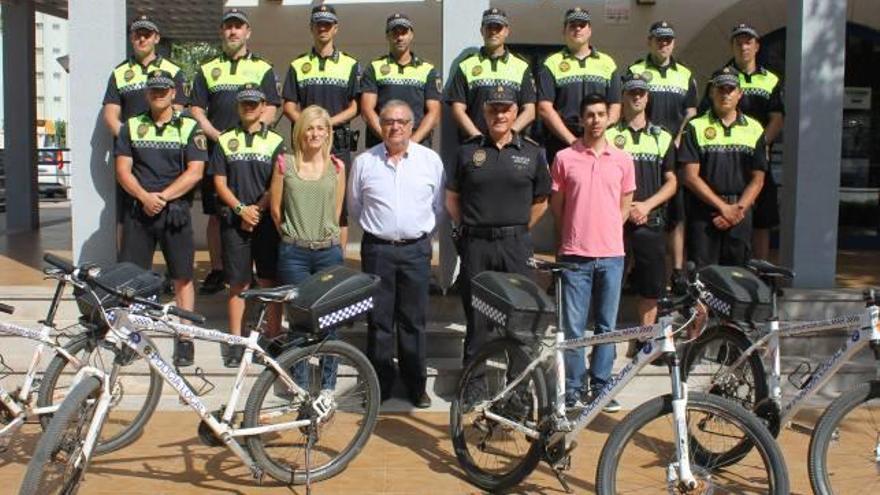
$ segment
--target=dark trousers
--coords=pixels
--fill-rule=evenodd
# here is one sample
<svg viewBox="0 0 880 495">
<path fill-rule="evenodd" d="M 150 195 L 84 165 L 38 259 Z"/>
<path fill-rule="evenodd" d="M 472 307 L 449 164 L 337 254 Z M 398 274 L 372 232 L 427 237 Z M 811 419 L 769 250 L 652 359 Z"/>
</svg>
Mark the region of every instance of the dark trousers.
<svg viewBox="0 0 880 495">
<path fill-rule="evenodd" d="M 699 268 L 712 264 L 743 266 L 751 255 L 752 217 L 751 211 L 747 212 L 742 222 L 725 231 L 717 229 L 713 224 L 711 216 L 702 211 L 696 214 L 689 210 L 687 214 L 686 225 L 686 242 L 688 257 Z"/>
<path fill-rule="evenodd" d="M 426 365 L 426 318 L 429 296 L 430 265 L 432 250 L 430 236 L 407 245 L 395 245 L 384 243 L 365 233 L 361 246 L 362 271 L 377 275 L 381 278 L 379 289 L 374 296 L 374 306 L 368 321 L 367 354 L 378 375 L 383 397 L 388 397 L 393 386 L 396 374 L 393 359 L 395 352 L 395 333 L 396 329 L 396 348 L 401 378 L 412 396 L 419 396 L 425 389 L 427 376 Z"/>
<path fill-rule="evenodd" d="M 533 253 L 530 234 L 523 226 L 523 231 L 517 234 L 493 239 L 466 235 L 460 240 L 460 273 L 461 287 L 460 292 L 467 323 L 463 360 L 466 365 L 485 342 L 489 340 L 491 328 L 485 318 L 475 313 L 471 304 L 471 279 L 478 274 L 487 270 L 521 274 L 530 276 L 530 270 L 526 263 Z"/>
<path fill-rule="evenodd" d="M 347 144 L 337 143 L 334 140 L 334 145 L 331 150 L 332 155 L 344 162 L 346 177 L 346 190 L 348 186 L 347 183 L 352 164 L 352 152 L 350 148 Z M 347 190 L 343 200 L 342 210 L 340 215 L 339 224 L 342 227 L 348 227 L 348 214 L 347 199 L 348 195 Z"/>
</svg>

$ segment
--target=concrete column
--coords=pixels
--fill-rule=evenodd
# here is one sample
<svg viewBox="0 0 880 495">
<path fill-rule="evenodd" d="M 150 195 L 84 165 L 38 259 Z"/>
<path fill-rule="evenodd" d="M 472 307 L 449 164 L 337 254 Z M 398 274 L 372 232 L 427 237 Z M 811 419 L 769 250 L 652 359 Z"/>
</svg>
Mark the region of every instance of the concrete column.
<svg viewBox="0 0 880 495">
<path fill-rule="evenodd" d="M 463 55 L 479 48 L 482 44 L 480 25 L 482 12 L 490 6 L 488 0 L 444 0 L 442 4 L 442 62 L 444 82 L 448 85 L 453 75 L 453 68 L 457 66 Z M 448 221 L 443 221 L 439 229 L 440 243 L 440 271 L 438 275 L 438 281 L 441 287 L 445 289 L 454 281 L 457 265 L 457 255 L 450 237 L 451 229 Z M 455 155 L 458 145 L 457 127 L 451 116 L 451 112 L 445 110 L 442 115 L 441 128 L 441 154 L 448 173 L 454 165 Z"/>
<path fill-rule="evenodd" d="M 36 150 L 35 28 L 35 4 L 29 0 L 12 0 L 3 2 L 3 37 L 4 83 L 3 87 L 5 134 L 6 212 L 7 228 L 9 232 L 36 230 L 39 226 Z"/>
<path fill-rule="evenodd" d="M 88 2 L 76 1 L 69 2 L 70 38 L 70 85 L 75 96 L 70 101 L 71 122 L 70 127 L 72 206 L 71 204 L 73 256 L 76 261 L 112 262 L 116 260 L 115 176 L 113 164 L 111 135 L 101 120 L 102 101 L 110 72 L 126 55 L 126 2 L 118 0 L 93 0 Z"/>
<path fill-rule="evenodd" d="M 781 262 L 795 269 L 797 276 L 793 285 L 802 288 L 828 288 L 834 285 L 836 269 L 843 98 L 846 14 L 847 2 L 831 2 L 824 0 L 787 0 L 787 12 L 785 102 L 786 106 L 782 215 L 784 221 L 781 232 Z"/>
</svg>

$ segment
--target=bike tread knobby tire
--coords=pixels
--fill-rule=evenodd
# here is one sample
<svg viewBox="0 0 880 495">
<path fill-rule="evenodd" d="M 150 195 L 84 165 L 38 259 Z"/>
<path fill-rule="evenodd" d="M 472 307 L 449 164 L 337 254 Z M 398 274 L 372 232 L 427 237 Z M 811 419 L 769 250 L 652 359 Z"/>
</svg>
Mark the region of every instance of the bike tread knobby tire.
<svg viewBox="0 0 880 495">
<path fill-rule="evenodd" d="M 34 454 L 29 463 L 19 491 L 19 495 L 46 495 L 39 485 L 47 465 L 53 462 L 52 458 L 57 449 L 63 433 L 70 422 L 78 419 L 77 414 L 81 409 L 82 404 L 103 386 L 100 379 L 94 376 L 85 376 L 71 391 L 62 402 L 59 408 L 54 414 L 48 426 L 37 443 Z M 81 477 L 80 476 L 70 491 L 65 493 L 76 493 Z"/>
<path fill-rule="evenodd" d="M 871 381 L 852 388 L 838 396 L 826 409 L 818 421 L 815 428 L 810 442 L 808 460 L 808 468 L 811 485 L 814 493 L 818 495 L 830 495 L 834 494 L 828 483 L 828 478 L 827 466 L 825 461 L 829 446 L 840 421 L 853 409 L 863 403 L 880 397 L 880 381 Z"/>
<path fill-rule="evenodd" d="M 381 399 L 378 378 L 373 367 L 365 355 L 354 346 L 339 340 L 328 340 L 305 347 L 288 349 L 275 360 L 282 369 L 289 369 L 295 362 L 316 352 L 334 354 L 345 358 L 357 366 L 366 383 L 369 392 L 367 413 L 356 440 L 350 443 L 347 449 L 339 456 L 323 467 L 312 472 L 310 477 L 312 482 L 330 478 L 342 472 L 346 467 L 361 451 L 370 437 L 377 422 Z M 295 484 L 305 484 L 307 474 L 302 470 L 294 470 L 292 478 L 290 470 L 279 467 L 274 461 L 267 456 L 259 435 L 247 436 L 246 442 L 255 462 L 268 474 L 275 479 L 284 483 Z M 266 368 L 257 378 L 248 397 L 245 407 L 243 423 L 244 428 L 256 427 L 262 403 L 266 396 L 272 393 L 271 388 L 278 377 L 273 368 Z"/>
<path fill-rule="evenodd" d="M 544 448 L 544 439 L 533 440 L 529 449 L 520 462 L 514 469 L 503 475 L 485 472 L 473 463 L 468 450 L 467 440 L 463 437 L 461 411 L 461 393 L 474 369 L 486 360 L 489 356 L 496 355 L 500 352 L 507 352 L 525 368 L 532 360 L 523 349 L 524 344 L 514 339 L 503 338 L 488 342 L 480 348 L 463 371 L 456 390 L 456 395 L 450 407 L 450 435 L 459 464 L 473 484 L 492 493 L 502 491 L 518 484 L 534 471 L 541 459 Z M 540 366 L 530 372 L 538 402 L 538 424 L 542 422 L 543 417 L 549 406 L 545 379 Z"/>
<path fill-rule="evenodd" d="M 596 475 L 596 493 L 602 495 L 616 495 L 616 471 L 620 464 L 620 458 L 622 451 L 632 436 L 637 434 L 642 427 L 659 417 L 672 414 L 672 396 L 667 394 L 647 401 L 630 412 L 613 430 L 606 441 L 601 452 Z M 768 478 L 773 484 L 772 495 L 789 495 L 789 482 L 787 470 L 782 453 L 774 438 L 756 416 L 732 401 L 714 395 L 698 393 L 689 393 L 687 409 L 694 406 L 723 412 L 739 421 L 742 428 L 750 435 L 756 439 L 761 447 L 760 452 L 769 470 Z M 668 440 L 674 443 L 674 438 Z"/>
<path fill-rule="evenodd" d="M 150 374 L 150 382 L 147 398 L 143 406 L 128 426 L 111 438 L 105 441 L 99 439 L 94 450 L 94 455 L 100 455 L 119 450 L 135 442 L 141 435 L 144 427 L 154 413 L 161 398 L 163 379 L 156 370 L 149 368 Z M 44 372 L 38 393 L 37 402 L 37 407 L 47 407 L 52 405 L 52 399 L 59 379 L 69 362 L 63 355 L 56 353 Z M 64 348 L 74 356 L 94 342 L 93 337 L 83 336 L 68 343 Z M 41 426 L 45 432 L 54 414 L 45 414 L 40 416 Z M 112 419 L 112 408 L 108 413 L 108 421 Z M 142 334 L 142 338 L 149 340 L 147 336 Z M 121 375 L 125 367 L 120 368 Z M 136 359 L 144 359 L 137 355 Z M 155 344 L 150 345 L 155 348 Z"/>
</svg>

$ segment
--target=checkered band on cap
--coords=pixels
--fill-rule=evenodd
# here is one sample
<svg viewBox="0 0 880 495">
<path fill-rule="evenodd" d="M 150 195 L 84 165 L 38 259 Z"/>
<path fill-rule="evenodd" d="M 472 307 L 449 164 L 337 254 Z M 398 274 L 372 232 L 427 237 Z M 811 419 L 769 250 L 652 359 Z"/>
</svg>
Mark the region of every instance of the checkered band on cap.
<svg viewBox="0 0 880 495">
<path fill-rule="evenodd" d="M 133 21 L 130 26 L 129 29 L 130 32 L 134 32 L 140 29 L 144 29 L 158 33 L 160 32 L 157 24 L 146 16 L 141 16 Z"/>
<path fill-rule="evenodd" d="M 585 22 L 591 22 L 591 15 L 587 10 L 580 7 L 576 7 L 570 9 L 566 11 L 564 20 L 566 24 L 572 22 L 578 21 Z"/>
<path fill-rule="evenodd" d="M 740 87 L 740 81 L 737 72 L 729 67 L 724 67 L 724 68 L 716 72 L 712 75 L 711 82 L 712 86 L 733 86 Z"/>
<path fill-rule="evenodd" d="M 671 24 L 665 21 L 661 21 L 653 24 L 652 25 L 649 32 L 650 36 L 656 38 L 675 38 L 675 33 L 674 29 Z"/>
<path fill-rule="evenodd" d="M 760 37 L 756 29 L 750 25 L 745 23 L 740 23 L 733 27 L 731 31 L 731 38 L 734 38 L 740 35 L 745 34 L 755 38 L 759 38 Z"/>
<path fill-rule="evenodd" d="M 176 85 L 171 74 L 166 71 L 157 70 L 150 74 L 147 80 L 146 87 L 152 89 L 172 88 Z"/>
<path fill-rule="evenodd" d="M 640 74 L 634 73 L 630 73 L 625 75 L 623 79 L 622 91 L 625 92 L 633 90 L 640 89 L 647 91 L 649 90 L 649 86 L 647 80 Z"/>
<path fill-rule="evenodd" d="M 506 26 L 510 25 L 509 24 L 509 20 L 506 12 L 500 9 L 496 8 L 490 8 L 483 12 L 481 24 L 483 25 L 494 24 L 498 24 Z"/>
<path fill-rule="evenodd" d="M 413 24 L 411 20 L 405 14 L 396 13 L 387 18 L 386 25 L 386 32 L 389 32 L 399 27 L 404 27 L 408 29 L 413 29 Z"/>
<path fill-rule="evenodd" d="M 314 24 L 323 22 L 338 23 L 338 18 L 335 10 L 332 6 L 326 5 L 320 5 L 313 8 L 311 13 L 310 22 Z"/>
<path fill-rule="evenodd" d="M 237 101 L 241 102 L 248 101 L 257 102 L 266 100 L 266 97 L 262 90 L 257 86 L 248 84 L 243 87 L 236 95 Z"/>
<path fill-rule="evenodd" d="M 318 322 L 320 329 L 328 328 L 343 323 L 371 310 L 373 307 L 373 298 L 371 297 L 330 313 L 319 317 Z"/>
</svg>

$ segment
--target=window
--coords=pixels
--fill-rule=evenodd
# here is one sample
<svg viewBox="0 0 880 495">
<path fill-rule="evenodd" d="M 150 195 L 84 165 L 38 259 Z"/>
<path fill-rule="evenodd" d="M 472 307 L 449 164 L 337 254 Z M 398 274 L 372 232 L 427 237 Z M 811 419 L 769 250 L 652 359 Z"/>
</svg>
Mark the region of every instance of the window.
<svg viewBox="0 0 880 495">
<path fill-rule="evenodd" d="M 61 50 L 59 49 L 61 48 L 55 47 L 52 48 L 52 53 L 58 55 L 56 54 L 60 54 Z"/>
<path fill-rule="evenodd" d="M 53 72 L 53 76 L 52 77 L 57 80 L 61 78 L 61 74 L 58 72 Z"/>
<path fill-rule="evenodd" d="M 53 96 L 53 101 L 57 103 L 60 103 L 62 100 L 63 99 L 59 96 L 55 96 L 54 98 Z"/>
<path fill-rule="evenodd" d="M 56 23 L 53 23 L 52 25 L 52 29 L 55 30 L 59 30 L 60 28 L 60 24 Z"/>
</svg>

